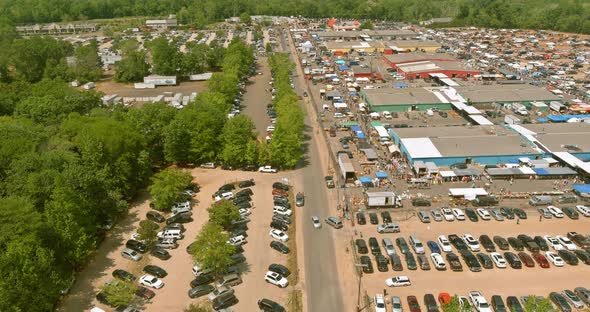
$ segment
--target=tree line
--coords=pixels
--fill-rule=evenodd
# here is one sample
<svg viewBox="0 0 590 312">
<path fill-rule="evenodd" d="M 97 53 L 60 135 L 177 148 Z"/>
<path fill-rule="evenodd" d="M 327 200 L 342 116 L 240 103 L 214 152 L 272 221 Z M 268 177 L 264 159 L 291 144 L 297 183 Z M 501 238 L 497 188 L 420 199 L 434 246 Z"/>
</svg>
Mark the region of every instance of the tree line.
<svg viewBox="0 0 590 312">
<path fill-rule="evenodd" d="M 590 6 L 582 0 L 524 0 L 520 1 L 500 0 L 360 0 L 353 1 L 329 0 L 321 1 L 305 0 L 297 1 L 265 0 L 260 1 L 248 0 L 206 0 L 202 1 L 174 0 L 31 0 L 27 1 L 0 1 L 0 15 L 20 24 L 40 23 L 133 16 L 163 16 L 176 13 L 181 23 L 201 27 L 213 22 L 219 21 L 231 16 L 239 16 L 243 13 L 254 15 L 272 15 L 316 17 L 364 18 L 392 21 L 416 22 L 436 17 L 455 17 L 454 25 L 469 25 L 499 28 L 522 28 L 545 29 L 582 33 L 590 33 Z"/>
</svg>

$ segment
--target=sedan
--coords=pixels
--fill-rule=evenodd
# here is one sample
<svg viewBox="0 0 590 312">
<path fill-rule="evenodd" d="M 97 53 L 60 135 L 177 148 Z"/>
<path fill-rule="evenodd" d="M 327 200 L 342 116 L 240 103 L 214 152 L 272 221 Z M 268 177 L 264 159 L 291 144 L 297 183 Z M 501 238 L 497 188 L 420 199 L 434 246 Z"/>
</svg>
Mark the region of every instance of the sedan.
<svg viewBox="0 0 590 312">
<path fill-rule="evenodd" d="M 463 237 L 464 240 L 471 251 L 479 251 L 480 249 L 480 245 L 479 243 L 472 235 L 468 234 L 464 234 Z"/>
<path fill-rule="evenodd" d="M 373 273 L 374 271 L 372 263 L 369 257 L 367 256 L 361 256 L 360 259 L 360 261 L 363 273 Z"/>
<path fill-rule="evenodd" d="M 466 208 L 465 211 L 465 213 L 468 219 L 473 222 L 478 222 L 479 220 L 479 218 L 476 212 L 471 208 Z"/>
<path fill-rule="evenodd" d="M 135 295 L 141 298 L 148 299 L 148 300 L 153 298 L 154 296 L 155 298 L 155 293 L 151 290 L 147 288 L 142 286 L 138 286 L 137 291 L 136 289 Z"/>
<path fill-rule="evenodd" d="M 278 273 L 272 271 L 268 271 L 265 275 L 265 281 L 281 288 L 284 288 L 288 286 L 288 281 L 285 277 Z"/>
<path fill-rule="evenodd" d="M 155 257 L 161 260 L 167 260 L 171 258 L 171 256 L 168 251 L 165 250 L 161 248 L 154 248 L 150 254 Z"/>
<path fill-rule="evenodd" d="M 282 275 L 283 276 L 287 277 L 289 276 L 291 272 L 290 271 L 286 266 L 279 264 L 274 263 L 270 265 L 269 264 L 268 271 L 270 271 L 275 272 Z"/>
<path fill-rule="evenodd" d="M 534 241 L 539 247 L 541 251 L 548 251 L 549 249 L 549 247 L 546 240 L 541 236 L 535 236 L 533 239 Z"/>
<path fill-rule="evenodd" d="M 287 246 L 282 243 L 278 241 L 273 241 L 270 243 L 270 247 L 284 254 L 288 254 L 290 250 L 289 249 Z"/>
<path fill-rule="evenodd" d="M 518 254 L 519 258 L 523 264 L 527 267 L 534 267 L 535 265 L 535 263 L 530 255 L 524 252 L 519 252 Z"/>
<path fill-rule="evenodd" d="M 484 234 L 485 235 L 480 235 L 479 240 L 479 242 L 484 249 L 488 252 L 492 252 L 497 251 L 493 242 L 490 238 L 489 236 Z"/>
<path fill-rule="evenodd" d="M 556 252 L 558 253 L 558 254 L 565 262 L 566 263 L 570 265 L 578 265 L 579 261 L 575 254 L 570 251 L 566 250 L 561 250 Z"/>
<path fill-rule="evenodd" d="M 510 265 L 513 269 L 521 269 L 522 267 L 522 263 L 516 254 L 515 254 L 511 252 L 506 252 L 505 251 L 504 256 L 506 260 Z"/>
<path fill-rule="evenodd" d="M 456 220 L 462 221 L 465 220 L 465 215 L 463 211 L 459 208 L 454 208 L 453 207 L 452 212 Z"/>
<path fill-rule="evenodd" d="M 486 221 L 491 220 L 491 216 L 487 209 L 483 208 L 479 208 L 476 210 L 481 219 Z"/>
<path fill-rule="evenodd" d="M 513 211 L 516 216 L 520 219 L 527 219 L 527 215 L 525 211 L 523 209 L 519 208 L 514 208 Z"/>
<path fill-rule="evenodd" d="M 477 253 L 476 256 L 480 263 L 483 268 L 488 269 L 492 269 L 494 266 L 493 262 L 488 254 L 481 252 L 479 253 Z"/>
<path fill-rule="evenodd" d="M 547 210 L 556 218 L 563 218 L 564 216 L 564 215 L 563 211 L 559 208 L 551 205 L 547 207 Z"/>
<path fill-rule="evenodd" d="M 421 309 L 417 299 L 415 296 L 408 296 L 407 299 L 408 304 L 410 308 L 410 312 L 421 312 Z"/>
<path fill-rule="evenodd" d="M 558 267 L 562 267 L 564 266 L 564 262 L 562 258 L 557 254 L 555 252 L 547 251 L 545 254 L 546 258 L 554 265 Z"/>
<path fill-rule="evenodd" d="M 440 254 L 441 252 L 441 251 L 437 243 L 433 241 L 428 241 L 427 244 L 431 252 L 431 253 L 435 253 Z"/>
<path fill-rule="evenodd" d="M 506 260 L 505 259 L 500 253 L 496 252 L 491 252 L 490 255 L 493 261 L 497 268 L 506 268 L 507 264 Z"/>
<path fill-rule="evenodd" d="M 445 235 L 440 235 L 438 238 L 438 240 L 439 244 L 444 252 L 451 252 L 452 250 L 451 245 L 449 241 Z"/>
<path fill-rule="evenodd" d="M 443 218 L 447 221 L 452 221 L 456 218 L 455 217 L 451 209 L 447 207 L 443 207 L 442 209 L 441 207 L 441 211 Z"/>
<path fill-rule="evenodd" d="M 276 312 L 284 312 L 287 310 L 286 309 L 276 302 L 273 301 L 265 298 L 263 298 L 257 302 L 258 306 L 261 311 Z"/>
<path fill-rule="evenodd" d="M 271 229 L 269 233 L 269 235 L 275 239 L 280 240 L 278 241 L 284 242 L 288 241 L 289 238 L 287 234 L 279 230 L 273 229 Z"/>
<path fill-rule="evenodd" d="M 381 214 L 383 222 L 384 223 L 392 223 L 392 218 L 389 212 L 385 211 L 381 212 Z"/>
<path fill-rule="evenodd" d="M 511 220 L 515 218 L 514 210 L 508 207 L 503 207 L 499 209 L 501 210 L 500 211 L 505 218 Z"/>
<path fill-rule="evenodd" d="M 562 293 L 563 297 L 573 306 L 577 309 L 582 309 L 584 306 L 584 304 L 582 300 L 576 294 L 576 293 L 570 290 L 564 290 Z"/>
<path fill-rule="evenodd" d="M 373 212 L 370 212 L 369 215 L 369 219 L 371 224 L 375 225 L 379 223 L 378 220 L 377 214 Z"/>
<path fill-rule="evenodd" d="M 443 219 L 443 217 L 440 211 L 435 209 L 433 209 L 432 211 L 431 209 L 432 218 L 437 222 L 441 222 Z"/>
<path fill-rule="evenodd" d="M 555 238 L 548 235 L 544 236 L 544 238 L 547 242 L 549 246 L 553 248 L 555 251 L 564 249 L 563 245 Z"/>
<path fill-rule="evenodd" d="M 533 258 L 538 264 L 541 268 L 549 268 L 549 263 L 547 259 L 543 254 L 539 253 L 533 253 L 532 256 Z"/>
<path fill-rule="evenodd" d="M 276 214 L 288 216 L 291 216 L 292 212 L 290 209 L 285 208 L 281 206 L 275 206 L 273 209 L 273 213 Z"/>
<path fill-rule="evenodd" d="M 312 224 L 315 229 L 317 229 L 321 228 L 322 225 L 319 217 L 315 216 L 312 216 L 311 218 Z"/>
<path fill-rule="evenodd" d="M 578 212 L 586 217 L 590 217 L 590 208 L 582 205 L 578 205 L 577 204 L 576 209 Z"/>
<path fill-rule="evenodd" d="M 167 272 L 165 270 L 158 266 L 154 265 L 146 265 L 143 269 L 144 272 L 160 278 L 167 276 Z"/>
<path fill-rule="evenodd" d="M 121 280 L 127 280 L 134 281 L 138 278 L 129 272 L 121 269 L 117 269 L 112 272 L 112 276 Z"/>
<path fill-rule="evenodd" d="M 517 251 L 523 251 L 524 249 L 524 245 L 522 241 L 515 237 L 509 237 L 508 240 L 508 242 L 513 249 Z"/>
<path fill-rule="evenodd" d="M 563 312 L 570 312 L 572 311 L 571 307 L 567 301 L 564 296 L 556 292 L 550 292 L 549 297 L 554 304 Z"/>
<path fill-rule="evenodd" d="M 164 282 L 156 277 L 148 274 L 141 276 L 139 281 L 142 285 L 158 289 L 162 288 L 164 286 Z"/>
<path fill-rule="evenodd" d="M 493 239 L 494 243 L 498 246 L 500 250 L 508 250 L 510 246 L 507 240 L 500 236 L 494 236 Z"/>
<path fill-rule="evenodd" d="M 576 250 L 572 252 L 577 256 L 579 260 L 585 264 L 589 265 L 590 263 L 590 255 L 588 252 L 581 250 Z"/>
<path fill-rule="evenodd" d="M 160 214 L 157 212 L 153 211 L 149 211 L 148 213 L 147 211 L 146 217 L 147 219 L 155 222 L 160 223 L 165 221 L 165 217 Z"/>
<path fill-rule="evenodd" d="M 566 207 L 562 209 L 564 214 L 568 216 L 570 219 L 574 220 L 578 220 L 579 218 L 579 214 L 574 208 L 570 207 Z"/>
<path fill-rule="evenodd" d="M 215 288 L 211 285 L 207 284 L 208 285 L 203 285 L 199 286 L 189 289 L 188 294 L 189 298 L 197 298 L 202 296 L 207 295 L 212 292 Z"/>
<path fill-rule="evenodd" d="M 560 235 L 555 237 L 562 246 L 566 248 L 564 249 L 571 250 L 576 250 L 577 248 L 577 247 L 571 240 L 564 236 L 563 236 Z"/>
<path fill-rule="evenodd" d="M 410 286 L 411 284 L 409 277 L 405 276 L 397 276 L 385 280 L 385 284 L 390 287 L 395 287 Z"/>
</svg>

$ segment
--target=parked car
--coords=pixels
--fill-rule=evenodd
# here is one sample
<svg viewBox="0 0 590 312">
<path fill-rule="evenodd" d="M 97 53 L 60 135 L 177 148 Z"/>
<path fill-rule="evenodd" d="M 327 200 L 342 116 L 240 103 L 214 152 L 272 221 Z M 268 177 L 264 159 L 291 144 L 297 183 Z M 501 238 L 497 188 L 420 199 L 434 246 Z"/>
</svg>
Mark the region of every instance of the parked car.
<svg viewBox="0 0 590 312">
<path fill-rule="evenodd" d="M 144 244 L 136 240 L 131 239 L 126 242 L 126 247 L 137 252 L 144 253 L 147 251 L 147 246 Z"/>
<path fill-rule="evenodd" d="M 556 252 L 565 262 L 566 263 L 570 265 L 578 265 L 579 261 L 575 254 L 573 252 L 566 250 L 560 250 Z"/>
<path fill-rule="evenodd" d="M 165 250 L 161 248 L 155 247 L 150 254 L 155 257 L 162 260 L 167 260 L 171 258 L 171 256 L 168 251 Z"/>
<path fill-rule="evenodd" d="M 506 268 L 507 264 L 506 260 L 505 259 L 500 253 L 496 252 L 492 252 L 491 254 L 490 252 L 490 256 L 497 268 Z"/>
<path fill-rule="evenodd" d="M 376 238 L 374 237 L 370 237 L 368 240 L 369 246 L 373 255 L 380 254 L 381 252 L 381 250 L 378 242 Z"/>
<path fill-rule="evenodd" d="M 534 262 L 532 257 L 526 253 L 524 252 L 519 252 L 518 254 L 519 258 L 523 264 L 527 267 L 533 267 L 535 266 L 535 262 Z"/>
<path fill-rule="evenodd" d="M 154 296 L 155 298 L 155 292 L 147 288 L 142 286 L 138 286 L 137 291 L 136 289 L 135 295 L 141 298 L 146 299 L 152 299 Z"/>
<path fill-rule="evenodd" d="M 564 249 L 564 247 L 557 239 L 557 238 L 546 235 L 544 238 L 549 246 L 553 248 L 555 251 Z"/>
<path fill-rule="evenodd" d="M 451 244 L 459 251 L 468 250 L 469 248 L 465 242 L 460 237 L 455 234 L 450 234 L 448 237 Z"/>
<path fill-rule="evenodd" d="M 539 253 L 533 253 L 532 256 L 533 258 L 541 268 L 549 268 L 549 263 L 547 259 L 543 254 Z"/>
<path fill-rule="evenodd" d="M 500 250 L 507 250 L 511 247 L 510 246 L 507 240 L 500 236 L 494 236 L 493 239 L 494 243 L 496 243 L 496 244 Z"/>
<path fill-rule="evenodd" d="M 463 259 L 470 271 L 475 272 L 479 272 L 483 269 L 482 268 L 476 256 L 468 250 L 461 250 L 460 253 Z"/>
<path fill-rule="evenodd" d="M 487 209 L 483 208 L 477 208 L 477 210 L 476 210 L 479 216 L 482 220 L 487 221 L 491 220 L 491 216 Z"/>
<path fill-rule="evenodd" d="M 426 307 L 426 311 L 429 312 L 437 312 L 439 311 L 436 300 L 433 294 L 425 294 L 424 297 L 424 304 Z"/>
<path fill-rule="evenodd" d="M 445 221 L 449 221 L 449 222 L 454 220 L 455 218 L 455 217 L 451 209 L 447 207 L 443 207 L 442 209 L 441 207 L 441 213 Z"/>
<path fill-rule="evenodd" d="M 417 207 L 420 206 L 431 206 L 431 201 L 424 198 L 414 198 L 412 201 L 412 205 Z"/>
<path fill-rule="evenodd" d="M 465 214 L 470 221 L 474 222 L 478 222 L 479 220 L 479 218 L 477 214 L 474 209 L 470 208 L 466 208 L 465 210 Z"/>
<path fill-rule="evenodd" d="M 570 305 L 577 309 L 581 309 L 585 307 L 583 302 L 574 291 L 570 290 L 565 290 L 560 294 L 567 300 Z"/>
<path fill-rule="evenodd" d="M 160 223 L 165 221 L 165 217 L 160 214 L 157 212 L 153 211 L 149 211 L 148 213 L 147 211 L 146 217 L 148 220 Z"/>
<path fill-rule="evenodd" d="M 586 237 L 583 235 L 576 232 L 569 232 L 566 234 L 567 238 L 568 238 L 578 246 L 582 248 L 590 248 L 590 240 Z"/>
<path fill-rule="evenodd" d="M 410 286 L 411 284 L 410 280 L 408 276 L 396 276 L 385 280 L 385 284 L 390 287 L 395 287 Z"/>
<path fill-rule="evenodd" d="M 409 296 L 408 295 L 407 300 L 410 310 L 410 312 L 421 312 L 421 309 L 417 299 L 415 296 Z"/>
<path fill-rule="evenodd" d="M 549 295 L 550 300 L 563 312 L 570 312 L 572 311 L 571 307 L 567 301 L 564 296 L 556 292 L 551 292 Z"/>
<path fill-rule="evenodd" d="M 507 308 L 505 305 L 503 300 L 501 296 L 497 295 L 493 295 L 491 298 L 491 305 L 494 311 L 495 312 L 507 312 Z"/>
<path fill-rule="evenodd" d="M 506 303 L 511 312 L 525 312 L 525 311 L 521 304 L 516 296 L 508 296 L 506 299 Z"/>
<path fill-rule="evenodd" d="M 448 264 L 452 271 L 456 272 L 460 272 L 463 271 L 462 265 L 460 261 L 458 256 L 452 252 L 450 252 L 446 254 L 446 259 Z"/>
<path fill-rule="evenodd" d="M 579 218 L 579 214 L 574 208 L 570 207 L 564 207 L 562 210 L 564 214 L 570 218 L 570 219 L 574 220 L 578 220 Z"/>
<path fill-rule="evenodd" d="M 486 269 L 491 269 L 495 266 L 494 265 L 489 255 L 485 253 L 481 252 L 479 253 L 477 253 L 476 256 L 482 267 Z"/>
<path fill-rule="evenodd" d="M 427 244 L 432 254 L 433 253 L 441 254 L 441 250 L 436 242 L 432 241 L 428 241 Z"/>
<path fill-rule="evenodd" d="M 378 224 L 378 218 L 376 213 L 372 212 L 371 212 L 368 214 L 369 216 L 370 223 L 375 225 Z"/>
<path fill-rule="evenodd" d="M 522 267 L 522 263 L 517 255 L 511 252 L 505 252 L 504 255 L 504 257 L 510 266 L 514 269 L 521 269 Z"/>
<path fill-rule="evenodd" d="M 134 281 L 138 278 L 136 276 L 127 271 L 121 269 L 117 269 L 112 272 L 112 276 L 118 279 L 123 280 L 127 280 Z"/>
<path fill-rule="evenodd" d="M 519 208 L 514 208 L 513 211 L 516 216 L 520 219 L 527 219 L 527 215 L 525 211 L 523 209 Z"/>
<path fill-rule="evenodd" d="M 363 212 L 359 211 L 356 215 L 357 219 L 357 223 L 360 225 L 365 225 L 366 223 L 366 218 Z"/>
<path fill-rule="evenodd" d="M 402 262 L 400 256 L 396 254 L 392 254 L 394 255 L 389 255 L 389 259 L 392 266 L 392 269 L 395 271 L 402 271 L 403 269 Z"/>
<path fill-rule="evenodd" d="M 546 251 L 545 254 L 546 258 L 554 265 L 558 267 L 562 267 L 564 266 L 564 262 L 562 258 L 556 253 L 551 251 Z"/>
<path fill-rule="evenodd" d="M 508 240 L 509 245 L 515 250 L 517 251 L 521 251 L 524 250 L 524 244 L 517 238 L 513 237 L 509 237 Z"/>
<path fill-rule="evenodd" d="M 208 300 L 212 302 L 213 301 L 222 296 L 230 296 L 234 294 L 234 289 L 228 286 L 221 286 L 223 287 L 219 287 L 212 291 L 208 296 Z"/>
<path fill-rule="evenodd" d="M 277 241 L 273 241 L 270 243 L 270 247 L 284 254 L 288 254 L 290 250 L 289 249 L 288 247 L 281 242 Z"/>
<path fill-rule="evenodd" d="M 419 254 L 417 255 L 418 263 L 421 269 L 426 271 L 431 269 L 430 266 L 428 259 L 425 254 Z"/>
<path fill-rule="evenodd" d="M 505 218 L 511 220 L 515 218 L 515 214 L 512 208 L 506 207 L 502 207 L 501 206 L 500 211 Z"/>
<path fill-rule="evenodd" d="M 215 288 L 211 285 L 205 284 L 207 285 L 202 285 L 189 289 L 188 294 L 189 297 L 194 299 L 195 298 L 201 297 L 207 295 L 212 292 Z"/>
<path fill-rule="evenodd" d="M 160 278 L 166 277 L 167 276 L 167 272 L 165 270 L 158 266 L 154 265 L 146 265 L 143 269 L 144 272 L 157 277 Z"/>
<path fill-rule="evenodd" d="M 377 254 L 376 253 L 375 258 L 377 265 L 378 271 L 383 272 L 387 272 L 388 270 L 388 259 L 384 256 L 381 254 Z"/>
<path fill-rule="evenodd" d="M 438 242 L 441 248 L 444 252 L 451 252 L 452 250 L 451 245 L 448 239 L 445 235 L 440 235 L 438 238 Z"/>
<path fill-rule="evenodd" d="M 417 264 L 413 254 L 411 252 L 407 252 L 409 253 L 404 254 L 405 259 L 407 268 L 410 270 L 417 270 Z"/>
<path fill-rule="evenodd" d="M 147 274 L 140 277 L 139 282 L 141 284 L 145 286 L 151 287 L 156 289 L 160 289 L 164 286 L 164 282 L 158 278 L 149 274 Z"/>
<path fill-rule="evenodd" d="M 343 227 L 342 220 L 341 222 L 340 218 L 334 216 L 330 216 L 325 219 L 325 221 L 326 223 L 336 229 L 339 229 Z"/>
<path fill-rule="evenodd" d="M 410 253 L 410 249 L 407 243 L 403 237 L 400 237 L 396 238 L 396 244 L 400 250 L 402 254 L 405 254 Z"/>
<path fill-rule="evenodd" d="M 452 208 L 453 215 L 454 215 L 456 220 L 461 221 L 465 220 L 465 215 L 463 211 L 459 208 Z"/>
<path fill-rule="evenodd" d="M 249 180 L 242 181 L 237 185 L 241 188 L 250 187 L 255 185 L 255 183 L 253 179 L 249 179 Z"/>
<path fill-rule="evenodd" d="M 276 272 L 271 271 L 267 271 L 264 278 L 266 282 L 270 283 L 281 288 L 283 288 L 287 287 L 289 283 L 288 282 L 287 278 Z"/>
<path fill-rule="evenodd" d="M 374 271 L 373 266 L 371 260 L 369 256 L 361 256 L 360 259 L 360 261 L 362 268 L 363 273 L 373 273 Z"/>
<path fill-rule="evenodd" d="M 493 252 L 496 250 L 495 246 L 493 242 L 488 235 L 487 235 L 484 234 L 479 236 L 479 242 L 486 252 Z"/>
<path fill-rule="evenodd" d="M 441 222 L 443 219 L 443 217 L 439 210 L 435 209 L 433 209 L 431 210 L 432 218 L 433 220 L 437 222 Z"/>
<path fill-rule="evenodd" d="M 269 299 L 263 298 L 257 302 L 258 306 L 261 311 L 268 312 L 284 312 L 287 310 L 286 309 L 276 302 L 273 301 Z"/>
<path fill-rule="evenodd" d="M 142 255 L 137 252 L 134 250 L 127 248 L 125 248 L 121 253 L 122 257 L 133 261 L 138 261 L 142 259 Z"/>
<path fill-rule="evenodd" d="M 580 250 L 576 250 L 572 252 L 577 256 L 580 261 L 587 265 L 590 265 L 590 253 L 586 252 L 588 251 Z"/>
</svg>

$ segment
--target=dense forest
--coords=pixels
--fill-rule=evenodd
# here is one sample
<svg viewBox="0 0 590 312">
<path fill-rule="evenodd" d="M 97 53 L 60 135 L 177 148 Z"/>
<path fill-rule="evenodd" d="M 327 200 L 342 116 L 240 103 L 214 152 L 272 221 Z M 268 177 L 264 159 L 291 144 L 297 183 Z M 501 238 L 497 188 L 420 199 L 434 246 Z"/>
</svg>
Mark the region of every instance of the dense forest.
<svg viewBox="0 0 590 312">
<path fill-rule="evenodd" d="M 200 26 L 231 16 L 238 16 L 244 12 L 253 15 L 300 15 L 308 17 L 370 18 L 392 21 L 405 21 L 414 22 L 429 19 L 433 17 L 455 17 L 453 24 L 501 28 L 523 28 L 546 29 L 584 33 L 590 33 L 590 2 L 583 0 L 326 0 L 322 1 L 306 0 L 293 1 L 271 0 L 205 0 L 199 1 L 179 0 L 0 0 L 0 15 L 18 24 L 53 22 L 133 16 L 161 16 L 169 14 L 177 14 L 182 23 Z"/>
</svg>

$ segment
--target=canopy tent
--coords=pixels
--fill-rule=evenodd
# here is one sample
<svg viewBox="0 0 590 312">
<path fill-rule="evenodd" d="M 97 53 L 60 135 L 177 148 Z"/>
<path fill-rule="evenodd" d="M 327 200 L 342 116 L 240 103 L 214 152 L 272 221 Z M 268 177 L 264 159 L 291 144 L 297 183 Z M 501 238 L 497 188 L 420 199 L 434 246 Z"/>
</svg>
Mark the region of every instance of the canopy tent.
<svg viewBox="0 0 590 312">
<path fill-rule="evenodd" d="M 575 184 L 571 186 L 575 192 L 581 194 L 590 194 L 590 184 Z"/>
<path fill-rule="evenodd" d="M 366 138 L 366 135 L 365 134 L 361 132 L 357 132 L 356 134 L 357 138 L 362 139 Z"/>
<path fill-rule="evenodd" d="M 369 184 L 373 182 L 372 178 L 369 176 L 361 176 L 359 179 L 359 181 L 363 184 Z"/>
<path fill-rule="evenodd" d="M 346 63 L 346 61 L 344 60 L 337 60 L 334 62 L 338 65 L 345 65 Z"/>
<path fill-rule="evenodd" d="M 354 131 L 353 127 L 358 127 L 359 131 L 360 129 L 358 122 L 354 121 L 347 121 L 349 122 L 345 122 L 341 124 L 344 127 L 351 127 L 351 131 L 352 130 Z"/>
<path fill-rule="evenodd" d="M 362 131 L 361 127 L 358 124 L 358 122 L 356 125 L 352 125 L 350 128 L 350 130 L 355 132 Z"/>
<path fill-rule="evenodd" d="M 399 88 L 405 88 L 409 86 L 408 84 L 404 83 L 396 83 L 395 82 L 394 87 Z"/>
<path fill-rule="evenodd" d="M 340 65 L 339 68 L 339 70 L 344 71 L 351 69 L 347 66 L 345 65 Z"/>
<path fill-rule="evenodd" d="M 387 173 L 383 171 L 377 171 L 375 175 L 376 177 L 380 179 L 384 179 L 388 177 Z"/>
<path fill-rule="evenodd" d="M 439 173 L 441 177 L 445 178 L 449 178 L 456 177 L 455 173 L 452 171 L 440 171 Z"/>
<path fill-rule="evenodd" d="M 487 196 L 488 194 L 486 190 L 482 188 L 450 188 L 449 191 L 449 195 L 453 197 L 458 197 L 473 198 L 479 196 Z"/>
</svg>

